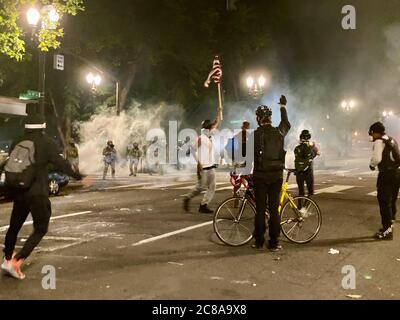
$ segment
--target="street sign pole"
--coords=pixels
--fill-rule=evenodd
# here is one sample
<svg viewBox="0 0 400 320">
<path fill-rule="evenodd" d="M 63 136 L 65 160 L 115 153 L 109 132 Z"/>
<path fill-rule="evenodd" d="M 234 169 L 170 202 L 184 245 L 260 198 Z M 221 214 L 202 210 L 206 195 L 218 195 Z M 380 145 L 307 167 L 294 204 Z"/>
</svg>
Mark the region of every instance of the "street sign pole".
<svg viewBox="0 0 400 320">
<path fill-rule="evenodd" d="M 39 48 L 39 90 L 40 94 L 39 101 L 39 113 L 44 116 L 45 116 L 45 90 L 46 68 L 46 53 L 42 51 Z"/>
</svg>

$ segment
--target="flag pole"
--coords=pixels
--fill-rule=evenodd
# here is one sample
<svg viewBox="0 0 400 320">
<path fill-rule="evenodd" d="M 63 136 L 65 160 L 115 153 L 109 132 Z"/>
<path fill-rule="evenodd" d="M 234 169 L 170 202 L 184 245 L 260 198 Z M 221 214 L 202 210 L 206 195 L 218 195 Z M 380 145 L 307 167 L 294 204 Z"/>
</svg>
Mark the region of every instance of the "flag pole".
<svg viewBox="0 0 400 320">
<path fill-rule="evenodd" d="M 223 119 L 223 113 L 222 96 L 221 85 L 222 84 L 218 83 L 218 94 L 219 104 L 219 108 L 218 110 L 220 114 L 220 118 L 222 122 Z"/>
</svg>

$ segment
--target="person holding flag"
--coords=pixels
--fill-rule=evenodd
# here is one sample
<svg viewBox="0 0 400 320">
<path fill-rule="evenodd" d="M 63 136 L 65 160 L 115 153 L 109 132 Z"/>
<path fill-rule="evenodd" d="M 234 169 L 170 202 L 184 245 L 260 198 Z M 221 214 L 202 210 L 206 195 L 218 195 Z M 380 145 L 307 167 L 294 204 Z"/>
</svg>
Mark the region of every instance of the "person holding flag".
<svg viewBox="0 0 400 320">
<path fill-rule="evenodd" d="M 201 134 L 197 140 L 197 143 L 191 147 L 193 157 L 197 162 L 197 172 L 198 180 L 194 189 L 185 197 L 183 205 L 185 211 L 189 213 L 189 204 L 191 199 L 199 194 L 203 191 L 206 191 L 199 208 L 199 212 L 209 214 L 214 212 L 208 206 L 215 194 L 216 184 L 215 170 L 217 167 L 215 156 L 215 148 L 214 135 L 222 120 L 222 107 L 221 86 L 222 70 L 218 56 L 216 56 L 213 62 L 213 67 L 204 85 L 208 88 L 212 80 L 218 87 L 219 103 L 218 112 L 215 121 L 212 121 L 208 119 L 203 121 L 201 125 Z"/>
</svg>

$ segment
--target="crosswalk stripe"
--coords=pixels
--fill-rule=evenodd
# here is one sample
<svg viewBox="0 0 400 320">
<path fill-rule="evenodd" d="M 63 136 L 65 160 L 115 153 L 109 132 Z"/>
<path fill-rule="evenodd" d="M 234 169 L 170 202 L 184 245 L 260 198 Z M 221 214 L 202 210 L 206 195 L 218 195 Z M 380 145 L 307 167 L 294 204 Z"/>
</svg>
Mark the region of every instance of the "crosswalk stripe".
<svg viewBox="0 0 400 320">
<path fill-rule="evenodd" d="M 341 185 L 334 185 L 334 186 L 323 188 L 315 191 L 315 194 L 326 193 L 339 193 L 339 192 L 354 188 L 357 186 Z"/>
</svg>

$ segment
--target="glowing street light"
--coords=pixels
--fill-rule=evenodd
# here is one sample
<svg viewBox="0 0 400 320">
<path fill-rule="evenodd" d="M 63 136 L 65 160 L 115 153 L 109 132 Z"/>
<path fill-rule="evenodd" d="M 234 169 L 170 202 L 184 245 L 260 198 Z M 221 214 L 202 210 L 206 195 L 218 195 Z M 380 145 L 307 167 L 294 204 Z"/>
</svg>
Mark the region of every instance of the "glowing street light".
<svg viewBox="0 0 400 320">
<path fill-rule="evenodd" d="M 246 81 L 247 86 L 249 90 L 253 87 L 254 81 L 253 77 L 249 76 Z"/>
<path fill-rule="evenodd" d="M 87 82 L 92 86 L 92 90 L 95 91 L 100 84 L 102 80 L 101 76 L 97 74 L 95 76 L 94 74 L 90 72 L 86 77 Z"/>
<path fill-rule="evenodd" d="M 343 100 L 341 103 L 341 108 L 345 111 L 350 111 L 356 106 L 356 102 L 353 100 Z"/>
<path fill-rule="evenodd" d="M 27 12 L 27 20 L 29 24 L 29 25 L 33 26 L 37 26 L 38 23 L 40 19 L 40 15 L 39 11 L 35 8 L 30 8 Z"/>
<path fill-rule="evenodd" d="M 258 98 L 262 94 L 267 83 L 267 80 L 265 76 L 261 75 L 256 79 L 251 75 L 249 75 L 246 79 L 246 83 L 248 90 L 248 94 L 254 98 Z"/>
<path fill-rule="evenodd" d="M 388 111 L 387 112 L 386 110 L 382 112 L 382 116 L 385 118 L 391 117 L 395 114 L 394 113 L 392 110 Z"/>
</svg>

